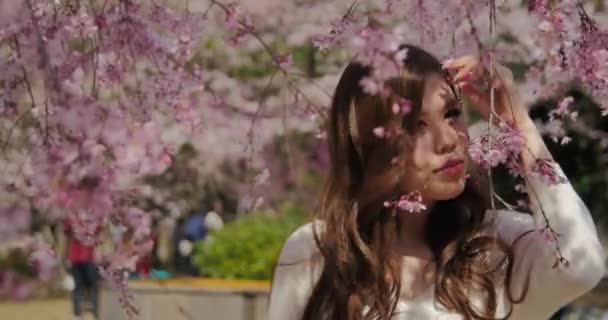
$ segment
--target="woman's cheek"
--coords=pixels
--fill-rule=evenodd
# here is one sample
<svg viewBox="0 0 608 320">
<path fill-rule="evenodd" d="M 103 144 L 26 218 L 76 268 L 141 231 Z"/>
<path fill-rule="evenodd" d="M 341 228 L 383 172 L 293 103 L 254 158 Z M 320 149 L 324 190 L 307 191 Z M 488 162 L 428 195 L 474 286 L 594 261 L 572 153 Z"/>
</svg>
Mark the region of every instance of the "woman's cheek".
<svg viewBox="0 0 608 320">
<path fill-rule="evenodd" d="M 424 179 L 429 173 L 431 166 L 430 167 L 431 160 L 435 154 L 428 148 L 430 147 L 425 144 L 420 146 L 416 150 L 413 158 L 414 162 L 412 167 L 413 167 L 416 173 L 412 176 L 416 176 L 419 179 Z"/>
</svg>

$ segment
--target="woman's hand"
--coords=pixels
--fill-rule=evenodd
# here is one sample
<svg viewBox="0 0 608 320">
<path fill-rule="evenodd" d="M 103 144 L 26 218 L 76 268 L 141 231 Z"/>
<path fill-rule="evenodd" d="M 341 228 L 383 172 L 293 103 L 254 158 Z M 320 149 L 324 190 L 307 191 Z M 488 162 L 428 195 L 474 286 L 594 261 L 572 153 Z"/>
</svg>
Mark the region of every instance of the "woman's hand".
<svg viewBox="0 0 608 320">
<path fill-rule="evenodd" d="M 463 94 L 470 102 L 475 109 L 480 112 L 484 119 L 488 120 L 491 112 L 490 101 L 490 72 L 480 63 L 478 58 L 470 55 L 466 55 L 456 59 L 448 61 L 444 64 L 444 68 L 453 74 L 452 78 L 452 82 L 462 90 Z M 520 99 L 512 73 L 508 68 L 495 63 L 494 80 L 491 85 L 495 89 L 494 110 L 495 121 L 503 120 L 510 123 L 524 121 L 528 120 L 527 111 Z"/>
<path fill-rule="evenodd" d="M 526 139 L 526 147 L 521 154 L 524 170 L 529 171 L 534 167 L 537 159 L 553 159 L 534 123 L 528 115 L 527 109 L 520 99 L 511 71 L 502 65 L 495 64 L 494 80 L 492 84 L 495 90 L 494 119 L 498 121 L 502 120 L 516 125 Z M 490 76 L 488 70 L 485 70 L 477 58 L 472 56 L 464 56 L 445 63 L 444 68 L 454 73 L 451 81 L 460 88 L 473 107 L 480 112 L 485 119 L 489 119 L 490 111 Z"/>
</svg>

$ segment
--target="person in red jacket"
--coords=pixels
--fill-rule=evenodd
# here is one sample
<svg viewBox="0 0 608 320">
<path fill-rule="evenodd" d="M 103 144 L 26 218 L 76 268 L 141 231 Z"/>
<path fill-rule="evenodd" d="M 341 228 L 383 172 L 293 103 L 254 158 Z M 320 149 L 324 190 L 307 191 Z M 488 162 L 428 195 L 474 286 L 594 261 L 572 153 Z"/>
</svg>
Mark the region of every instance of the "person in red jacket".
<svg viewBox="0 0 608 320">
<path fill-rule="evenodd" d="M 81 319 L 83 311 L 83 303 L 87 301 L 91 304 L 92 312 L 97 319 L 98 315 L 98 296 L 99 274 L 94 260 L 95 252 L 94 246 L 88 245 L 83 243 L 74 236 L 73 228 L 75 221 L 73 217 L 68 217 L 64 222 L 65 233 L 68 239 L 68 260 L 70 271 L 74 280 L 75 287 L 72 292 L 73 308 L 73 312 L 76 319 Z"/>
</svg>

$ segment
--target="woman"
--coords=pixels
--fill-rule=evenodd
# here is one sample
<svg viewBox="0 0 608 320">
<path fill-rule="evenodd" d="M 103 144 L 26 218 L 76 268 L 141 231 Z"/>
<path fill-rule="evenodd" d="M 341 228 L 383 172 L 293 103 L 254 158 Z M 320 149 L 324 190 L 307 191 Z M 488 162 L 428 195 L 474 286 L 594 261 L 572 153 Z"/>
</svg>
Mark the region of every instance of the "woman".
<svg viewBox="0 0 608 320">
<path fill-rule="evenodd" d="M 389 94 L 373 96 L 364 92 L 359 82 L 371 73 L 368 68 L 352 62 L 345 70 L 337 86 L 330 111 L 328 136 L 331 164 L 329 177 L 315 221 L 298 229 L 284 244 L 274 275 L 269 310 L 270 320 L 311 319 L 512 319 L 536 320 L 546 319 L 563 305 L 593 288 L 604 274 L 605 255 L 589 212 L 569 183 L 547 185 L 533 175 L 527 175 L 533 216 L 504 210 L 489 211 L 486 198 L 476 191 L 467 171 L 472 165 L 467 155 L 469 139 L 461 114 L 460 91 L 487 119 L 489 112 L 489 93 L 470 82 L 485 83 L 489 77 L 475 58 L 467 56 L 448 62 L 444 66 L 430 54 L 414 46 L 403 46 L 407 51 L 401 76 L 388 82 Z M 520 156 L 521 169 L 529 174 L 538 159 L 552 158 L 520 100 L 511 73 L 498 65 L 495 86 L 495 117 L 517 125 L 526 140 L 526 146 Z M 545 212 L 553 228 L 561 235 L 557 240 L 561 254 L 570 264 L 562 263 L 555 267 L 556 243 L 546 240 L 546 233 L 535 231 L 546 227 L 540 211 Z M 402 195 L 423 199 L 421 204 L 411 203 L 414 213 L 391 206 Z M 560 166 L 553 164 L 554 169 L 563 176 Z"/>
</svg>

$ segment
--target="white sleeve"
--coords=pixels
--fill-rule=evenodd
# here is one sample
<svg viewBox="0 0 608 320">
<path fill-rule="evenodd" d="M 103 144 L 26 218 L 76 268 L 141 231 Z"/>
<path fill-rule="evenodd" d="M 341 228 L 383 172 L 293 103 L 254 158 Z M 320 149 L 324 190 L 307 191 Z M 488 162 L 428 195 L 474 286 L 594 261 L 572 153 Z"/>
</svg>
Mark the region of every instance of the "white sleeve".
<svg viewBox="0 0 608 320">
<path fill-rule="evenodd" d="M 518 319 L 546 319 L 561 307 L 594 288 L 605 274 L 606 256 L 590 213 L 569 182 L 550 186 L 536 177 L 529 177 L 528 192 L 532 206 L 533 216 L 509 211 L 498 211 L 496 225 L 500 237 L 511 243 L 519 238 L 514 247 L 515 265 L 512 282 L 516 298 L 523 289 L 529 275 L 529 286 L 525 300 L 520 304 L 515 304 L 513 318 Z M 541 212 L 544 211 L 552 228 L 560 235 L 556 243 L 551 241 L 540 231 L 547 226 Z M 567 267 L 561 265 L 554 269 L 557 243 L 562 255 L 569 263 Z M 554 165 L 561 176 L 565 176 L 558 164 Z"/>
<path fill-rule="evenodd" d="M 322 264 L 318 258 L 318 253 L 314 239 L 311 222 L 295 231 L 289 238 L 284 245 L 281 251 L 274 273 L 269 305 L 269 320 L 300 320 L 303 312 L 313 288 L 320 274 Z"/>
</svg>

